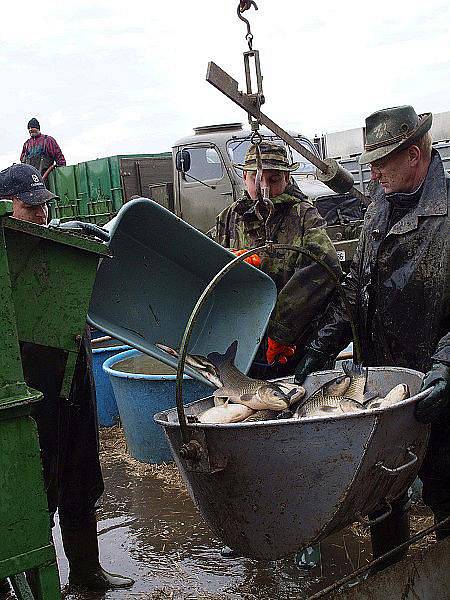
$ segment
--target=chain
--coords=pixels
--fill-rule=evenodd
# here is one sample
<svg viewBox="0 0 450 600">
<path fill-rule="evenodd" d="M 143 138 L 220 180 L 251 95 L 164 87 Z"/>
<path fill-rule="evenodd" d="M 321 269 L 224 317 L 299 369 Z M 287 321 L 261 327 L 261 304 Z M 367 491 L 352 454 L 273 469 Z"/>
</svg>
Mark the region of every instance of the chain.
<svg viewBox="0 0 450 600">
<path fill-rule="evenodd" d="M 262 139 L 262 137 L 258 130 L 252 134 L 251 140 L 255 147 L 257 171 L 256 170 L 255 184 L 257 197 L 255 204 L 255 214 L 259 220 L 264 222 L 264 234 L 263 243 L 270 245 L 269 252 L 273 244 L 273 240 L 271 239 L 270 224 L 270 220 L 274 211 L 274 206 L 269 197 L 269 188 L 261 188 L 261 182 L 263 170 L 262 160 L 260 146 Z"/>
<path fill-rule="evenodd" d="M 272 246 L 273 242 L 270 238 L 270 232 L 269 223 L 274 211 L 274 206 L 269 197 L 269 190 L 266 188 L 261 188 L 261 184 L 263 169 L 260 146 L 264 138 L 259 131 L 260 124 L 259 119 L 253 119 L 249 113 L 249 121 L 252 131 L 250 142 L 255 148 L 257 169 L 255 179 L 256 196 L 255 207 L 255 214 L 259 220 L 264 222 L 264 236 L 263 243 Z M 237 11 L 238 18 L 246 24 L 247 28 L 246 38 L 249 49 L 249 53 L 244 53 L 244 62 L 246 71 L 247 87 L 247 94 L 251 95 L 259 111 L 261 105 L 264 101 L 264 97 L 262 91 L 262 79 L 259 62 L 259 54 L 257 50 L 253 51 L 253 37 L 250 24 L 248 20 L 242 16 L 242 12 L 251 8 L 252 5 L 257 11 L 259 9 L 254 0 L 241 0 L 238 5 Z M 258 89 L 258 93 L 252 94 L 250 68 L 248 55 L 255 56 Z"/>
</svg>

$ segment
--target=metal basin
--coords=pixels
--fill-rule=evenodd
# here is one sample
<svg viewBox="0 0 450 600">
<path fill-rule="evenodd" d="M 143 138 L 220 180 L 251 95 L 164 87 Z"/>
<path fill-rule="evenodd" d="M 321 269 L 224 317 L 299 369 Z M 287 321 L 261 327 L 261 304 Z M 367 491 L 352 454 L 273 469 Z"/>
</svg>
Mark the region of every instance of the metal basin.
<svg viewBox="0 0 450 600">
<path fill-rule="evenodd" d="M 211 528 L 226 544 L 248 557 L 271 560 L 280 558 L 319 541 L 379 508 L 386 506 L 414 481 L 425 453 L 429 428 L 417 422 L 414 417 L 414 408 L 423 375 L 416 371 L 391 367 L 378 367 L 369 370 L 368 389 L 376 387 L 382 395 L 400 383 L 407 383 L 413 396 L 408 400 L 388 408 L 333 417 L 220 425 L 195 424 L 189 426 L 205 449 L 209 469 L 201 469 L 180 457 L 181 435 L 175 408 L 155 415 L 155 421 L 164 428 L 175 460 L 187 484 L 190 493 L 200 512 Z M 337 375 L 340 371 L 326 371 L 309 376 L 304 385 L 308 391 L 314 390 Z M 209 397 L 187 405 L 185 409 L 188 415 L 196 415 L 213 405 L 213 399 Z"/>
</svg>

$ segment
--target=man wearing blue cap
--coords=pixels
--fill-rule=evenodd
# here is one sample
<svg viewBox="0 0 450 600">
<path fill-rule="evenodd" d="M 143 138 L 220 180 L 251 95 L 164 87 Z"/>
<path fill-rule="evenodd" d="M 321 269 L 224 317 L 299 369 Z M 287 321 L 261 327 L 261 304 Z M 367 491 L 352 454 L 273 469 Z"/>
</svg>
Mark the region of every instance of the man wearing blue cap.
<svg viewBox="0 0 450 600">
<path fill-rule="evenodd" d="M 13 202 L 13 216 L 18 219 L 46 226 L 48 218 L 48 208 L 46 203 L 56 197 L 53 193 L 46 189 L 43 179 L 37 169 L 31 166 L 22 164 L 16 164 L 0 172 L 0 198 L 11 198 Z"/>
<path fill-rule="evenodd" d="M 60 390 L 66 359 L 60 350 L 29 343 L 21 343 L 21 355 L 25 381 L 29 386 L 42 392 L 44 397 L 35 407 L 33 416 L 37 422 L 49 511 L 52 517 L 58 511 L 64 550 L 69 563 L 69 582 L 74 589 L 102 592 L 107 589 L 129 587 L 134 583 L 132 579 L 106 572 L 100 565 L 95 510 L 95 504 L 104 491 L 104 487 L 99 458 L 98 431 L 95 390 L 92 369 L 92 355 L 88 331 L 81 342 L 69 398 L 60 398 Z M 0 197 L 13 200 L 13 217 L 18 219 L 45 226 L 47 222 L 48 212 L 46 202 L 54 198 L 54 194 L 46 189 L 43 178 L 37 169 L 28 164 L 16 164 L 0 172 Z M 0 582 L 0 599 L 2 591 L 5 582 Z"/>
</svg>

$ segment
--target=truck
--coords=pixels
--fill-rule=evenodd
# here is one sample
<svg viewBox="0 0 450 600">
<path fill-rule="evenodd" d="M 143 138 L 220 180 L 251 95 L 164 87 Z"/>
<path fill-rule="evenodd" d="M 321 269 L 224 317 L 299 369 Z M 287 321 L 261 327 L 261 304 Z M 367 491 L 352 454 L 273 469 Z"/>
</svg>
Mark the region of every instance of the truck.
<svg viewBox="0 0 450 600">
<path fill-rule="evenodd" d="M 251 131 L 238 122 L 195 127 L 193 133 L 176 141 L 171 152 L 152 154 L 118 155 L 79 163 L 75 165 L 56 168 L 49 176 L 49 187 L 57 196 L 50 207 L 51 217 L 63 220 L 77 218 L 102 225 L 110 220 L 124 204 L 134 197 L 149 197 L 204 233 L 214 226 L 217 214 L 240 197 L 244 186 L 241 172 L 233 164 L 242 163 L 247 149 L 251 143 Z M 263 138 L 285 146 L 292 162 L 299 162 L 299 167 L 291 175 L 302 191 L 312 200 L 327 223 L 327 231 L 336 248 L 344 270 L 348 267 L 359 237 L 364 211 L 362 203 L 349 194 L 336 194 L 316 178 L 315 166 L 267 129 L 260 129 Z M 357 188 L 366 195 L 370 174 L 369 166 L 359 166 L 358 159 L 364 147 L 364 127 L 318 136 L 312 141 L 299 132 L 290 132 L 303 146 L 321 158 L 336 158 L 340 164 L 352 173 Z M 440 152 L 446 168 L 450 170 L 450 111 L 434 115 L 432 134 L 435 148 Z"/>
<path fill-rule="evenodd" d="M 217 214 L 241 195 L 243 188 L 242 172 L 234 167 L 234 163 L 242 163 L 251 138 L 251 132 L 244 129 L 241 123 L 195 127 L 193 135 L 182 138 L 175 142 L 171 153 L 128 155 L 120 155 L 88 161 L 69 166 L 56 168 L 49 176 L 49 187 L 58 196 L 50 208 L 52 216 L 64 220 L 76 217 L 101 224 L 112 217 L 122 205 L 134 196 L 150 197 L 205 233 L 214 225 Z M 314 199 L 335 194 L 315 177 L 315 166 L 287 146 L 288 157 L 294 162 L 299 162 L 299 167 L 291 175 L 308 198 Z M 305 136 L 295 133 L 295 137 L 310 151 L 318 155 L 317 147 Z M 285 145 L 282 141 L 264 128 L 261 132 L 264 139 Z"/>
<path fill-rule="evenodd" d="M 101 225 L 113 218 L 123 204 L 135 197 L 148 197 L 159 203 L 202 232 L 206 232 L 214 226 L 217 214 L 240 197 L 244 188 L 242 172 L 233 165 L 244 162 L 245 153 L 251 142 L 251 131 L 245 129 L 241 123 L 229 123 L 195 128 L 193 134 L 182 138 L 175 142 L 171 153 L 124 155 L 108 157 L 57 168 L 49 175 L 49 187 L 57 196 L 50 206 L 51 217 L 64 221 L 76 218 Z M 299 166 L 291 175 L 303 192 L 316 203 L 319 210 L 327 220 L 329 236 L 336 244 L 344 268 L 353 254 L 363 217 L 363 203 L 345 194 L 340 197 L 316 178 L 314 166 L 294 150 L 286 146 L 288 155 L 292 162 L 299 162 Z M 317 156 L 318 152 L 316 145 L 301 133 L 292 133 L 300 143 Z M 283 141 L 268 130 L 261 129 L 262 138 L 284 145 Z"/>
</svg>

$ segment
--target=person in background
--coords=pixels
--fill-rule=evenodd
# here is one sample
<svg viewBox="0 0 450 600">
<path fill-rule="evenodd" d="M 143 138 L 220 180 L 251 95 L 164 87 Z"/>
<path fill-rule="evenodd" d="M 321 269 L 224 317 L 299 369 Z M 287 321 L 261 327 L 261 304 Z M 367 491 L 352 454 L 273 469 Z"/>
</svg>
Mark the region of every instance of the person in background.
<svg viewBox="0 0 450 600">
<path fill-rule="evenodd" d="M 69 563 L 69 584 L 73 590 L 100 592 L 113 588 L 128 588 L 134 583 L 132 579 L 107 572 L 100 566 L 97 534 L 96 503 L 104 491 L 104 486 L 99 458 L 99 444 L 95 389 L 92 367 L 92 354 L 88 327 L 81 341 L 69 398 L 61 398 L 60 391 L 66 360 L 65 353 L 57 349 L 30 343 L 21 343 L 21 355 L 24 375 L 27 385 L 41 392 L 44 397 L 34 408 L 33 416 L 37 423 L 43 467 L 44 480 L 52 524 L 54 514 L 58 509 L 59 520 L 64 550 Z M 0 197 L 13 200 L 13 218 L 45 226 L 48 213 L 46 202 L 52 199 L 54 195 L 46 189 L 41 174 L 32 165 L 16 164 L 0 172 Z M 3 580 L 0 584 L 0 593 L 5 584 Z"/>
<path fill-rule="evenodd" d="M 40 124 L 36 118 L 31 118 L 27 126 L 30 136 L 24 143 L 20 157 L 20 162 L 33 166 L 39 171 L 45 182 L 49 174 L 56 166 L 65 166 L 66 162 L 65 158 L 58 144 L 54 138 L 48 135 L 42 134 L 40 130 Z"/>
</svg>

